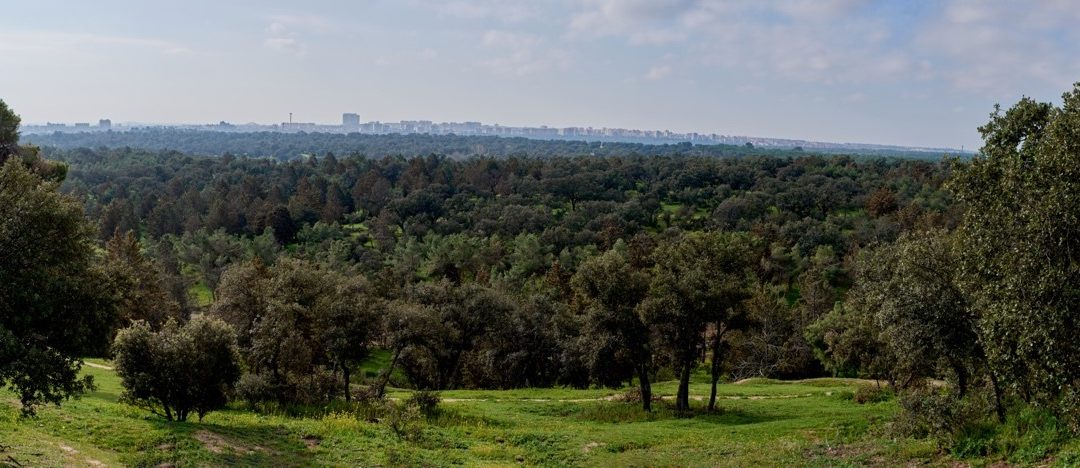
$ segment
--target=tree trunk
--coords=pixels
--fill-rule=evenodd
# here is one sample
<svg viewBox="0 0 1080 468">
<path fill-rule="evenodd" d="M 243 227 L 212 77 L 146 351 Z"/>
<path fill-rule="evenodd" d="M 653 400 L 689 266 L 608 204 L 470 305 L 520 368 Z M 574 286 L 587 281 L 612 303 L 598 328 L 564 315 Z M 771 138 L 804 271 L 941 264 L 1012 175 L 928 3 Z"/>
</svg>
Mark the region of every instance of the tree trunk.
<svg viewBox="0 0 1080 468">
<path fill-rule="evenodd" d="M 351 379 L 350 370 L 347 365 L 343 365 L 342 369 L 344 384 L 344 396 L 347 403 L 351 401 L 351 394 L 350 389 Z"/>
<path fill-rule="evenodd" d="M 717 385 L 720 374 L 720 367 L 719 350 L 720 336 L 718 332 L 714 337 L 712 345 L 711 368 L 711 384 L 710 397 L 708 405 L 708 411 L 714 411 L 716 402 L 717 390 Z"/>
<path fill-rule="evenodd" d="M 720 375 L 720 357 L 721 341 L 723 336 L 727 329 L 726 324 L 722 330 L 720 324 L 717 324 L 714 336 L 711 345 L 711 385 L 710 398 L 708 406 L 708 411 L 714 411 L 717 392 L 717 385 Z"/>
<path fill-rule="evenodd" d="M 649 379 L 647 364 L 639 364 L 638 367 L 639 387 L 642 400 L 643 410 L 647 412 L 651 412 L 651 383 Z"/>
<path fill-rule="evenodd" d="M 958 395 L 962 399 L 966 394 L 968 385 L 967 380 L 967 372 L 963 365 L 960 363 L 955 362 L 955 360 L 950 360 L 957 376 Z"/>
<path fill-rule="evenodd" d="M 389 365 L 385 371 L 383 378 L 376 388 L 375 397 L 380 398 L 384 395 L 386 385 L 388 384 L 391 375 L 402 351 L 402 348 L 397 348 Z"/>
<path fill-rule="evenodd" d="M 689 385 L 692 363 L 692 359 L 685 359 L 681 366 L 680 375 L 680 379 L 676 401 L 676 409 L 679 411 L 686 411 L 690 409 L 689 402 Z"/>
<path fill-rule="evenodd" d="M 1006 420 L 1006 413 L 1002 401 L 1002 391 L 1000 385 L 994 372 L 991 369 L 989 373 L 995 399 L 995 409 L 1000 423 L 1004 423 Z"/>
</svg>

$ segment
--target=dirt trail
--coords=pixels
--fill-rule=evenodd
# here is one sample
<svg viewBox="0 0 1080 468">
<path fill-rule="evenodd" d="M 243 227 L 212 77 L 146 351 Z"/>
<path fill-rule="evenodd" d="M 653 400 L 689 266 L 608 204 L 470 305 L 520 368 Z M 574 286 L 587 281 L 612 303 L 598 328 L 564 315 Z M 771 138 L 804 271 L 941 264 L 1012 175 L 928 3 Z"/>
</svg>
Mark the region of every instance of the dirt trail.
<svg viewBox="0 0 1080 468">
<path fill-rule="evenodd" d="M 115 369 L 112 367 L 94 363 L 85 361 L 84 360 L 83 364 L 89 367 L 111 371 Z"/>
<path fill-rule="evenodd" d="M 469 402 L 547 402 L 570 403 L 581 403 L 603 401 L 622 401 L 621 395 L 610 395 L 604 397 L 580 399 L 556 399 L 534 398 L 443 398 L 441 401 L 448 403 Z M 743 400 L 786 399 L 812 397 L 813 393 L 799 394 L 763 395 L 718 395 L 717 399 L 736 400 Z M 691 395 L 690 399 L 696 401 L 705 401 L 707 397 L 699 395 Z M 665 401 L 675 399 L 675 395 L 663 395 L 658 398 Z M 824 392 L 825 396 L 832 392 Z"/>
</svg>

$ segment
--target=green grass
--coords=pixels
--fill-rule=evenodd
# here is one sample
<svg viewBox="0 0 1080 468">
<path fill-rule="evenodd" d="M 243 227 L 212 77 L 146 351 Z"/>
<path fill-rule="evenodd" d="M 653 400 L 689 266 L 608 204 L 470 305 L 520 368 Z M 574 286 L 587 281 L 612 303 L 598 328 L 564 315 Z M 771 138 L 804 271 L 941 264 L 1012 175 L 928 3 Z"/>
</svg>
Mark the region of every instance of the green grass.
<svg viewBox="0 0 1080 468">
<path fill-rule="evenodd" d="M 206 285 L 201 282 L 190 287 L 187 294 L 194 300 L 196 305 L 201 308 L 209 307 L 213 300 L 213 291 Z"/>
<path fill-rule="evenodd" d="M 949 464 L 949 457 L 927 441 L 886 438 L 880 428 L 897 409 L 894 401 L 861 405 L 850 400 L 858 382 L 839 378 L 786 382 L 759 379 L 719 387 L 721 412 L 706 413 L 703 400 L 694 400 L 692 414 L 677 414 L 667 400 L 655 403 L 656 411 L 644 414 L 635 404 L 604 400 L 622 390 L 526 389 L 499 391 L 444 391 L 441 413 L 424 423 L 418 437 L 406 440 L 395 435 L 385 422 L 374 422 L 342 412 L 306 418 L 252 412 L 239 406 L 209 414 L 203 422 L 168 422 L 145 411 L 116 402 L 122 389 L 112 370 L 87 366 L 84 371 L 95 378 L 99 389 L 60 407 L 42 407 L 36 420 L 20 418 L 14 395 L 0 389 L 0 466 L 8 456 L 25 466 L 118 465 L 152 466 L 164 463 L 179 466 L 234 465 L 443 466 L 447 465 L 648 466 L 873 465 L 919 463 Z M 659 382 L 653 391 L 668 398 L 675 393 L 675 382 Z M 692 397 L 708 396 L 708 384 L 701 378 L 692 384 Z M 1080 448 L 1072 445 L 1063 454 L 1076 458 Z M 405 398 L 408 391 L 392 390 L 390 398 Z M 105 361 L 87 360 L 94 365 L 109 366 Z M 376 355 L 370 366 L 386 356 Z"/>
</svg>

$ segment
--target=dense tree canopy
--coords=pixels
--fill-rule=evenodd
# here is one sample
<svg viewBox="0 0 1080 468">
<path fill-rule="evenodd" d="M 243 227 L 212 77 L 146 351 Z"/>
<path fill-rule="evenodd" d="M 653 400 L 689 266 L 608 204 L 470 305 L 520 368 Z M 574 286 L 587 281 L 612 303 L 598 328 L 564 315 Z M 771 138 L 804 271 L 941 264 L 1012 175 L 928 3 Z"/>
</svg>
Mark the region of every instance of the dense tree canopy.
<svg viewBox="0 0 1080 468">
<path fill-rule="evenodd" d="M 90 387 L 92 380 L 79 376 L 82 355 L 104 351 L 115 318 L 116 298 L 112 284 L 117 278 L 106 275 L 94 250 L 92 225 L 84 218 L 82 205 L 76 198 L 59 193 L 57 182 L 44 180 L 19 158 L 11 158 L 0 165 L 0 385 L 10 385 L 18 394 L 26 411 L 32 411 L 33 405 L 45 402 L 57 403 Z"/>
<path fill-rule="evenodd" d="M 951 186 L 967 209 L 958 232 L 962 246 L 960 260 L 963 286 L 979 315 L 978 332 L 991 365 L 1007 384 L 1025 399 L 1074 411 L 1080 398 L 1080 342 L 1075 338 L 1080 330 L 1080 233 L 1080 85 L 1064 95 L 1061 108 L 1025 98 L 1005 112 L 994 112 L 989 123 L 979 129 L 985 141 L 981 157 L 959 167 Z"/>
</svg>

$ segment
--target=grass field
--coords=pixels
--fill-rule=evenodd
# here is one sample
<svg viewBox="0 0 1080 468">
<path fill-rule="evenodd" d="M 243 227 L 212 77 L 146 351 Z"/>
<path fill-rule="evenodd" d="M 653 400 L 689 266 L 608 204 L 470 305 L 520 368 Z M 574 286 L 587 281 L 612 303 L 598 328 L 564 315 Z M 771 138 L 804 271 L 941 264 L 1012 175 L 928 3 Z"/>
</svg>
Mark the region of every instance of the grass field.
<svg viewBox="0 0 1080 468">
<path fill-rule="evenodd" d="M 122 388 L 106 362 L 91 360 L 84 372 L 95 376 L 99 390 L 62 406 L 43 408 L 36 419 L 19 419 L 16 399 L 4 389 L 0 394 L 0 462 L 25 466 L 171 465 L 175 466 L 240 465 L 442 466 L 449 465 L 641 466 L 860 465 L 950 464 L 930 441 L 888 438 L 882 428 L 897 407 L 893 401 L 859 405 L 850 399 L 858 383 L 834 378 L 789 383 L 760 380 L 720 387 L 722 412 L 706 413 L 703 408 L 690 415 L 677 415 L 662 401 L 652 414 L 644 414 L 635 404 L 604 400 L 621 392 L 611 390 L 533 389 L 502 391 L 444 391 L 440 414 L 420 424 L 417 437 L 400 439 L 384 421 L 368 421 L 345 412 L 303 417 L 258 413 L 238 407 L 209 414 L 204 421 L 172 422 L 116 401 Z M 653 391 L 665 396 L 675 394 L 674 382 L 660 382 Z M 694 382 L 692 396 L 707 396 L 708 384 Z M 390 398 L 408 397 L 408 391 L 392 390 Z"/>
</svg>

